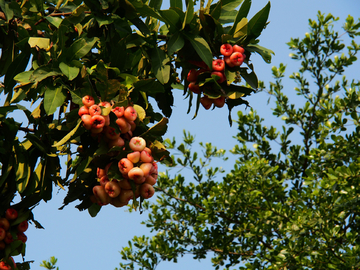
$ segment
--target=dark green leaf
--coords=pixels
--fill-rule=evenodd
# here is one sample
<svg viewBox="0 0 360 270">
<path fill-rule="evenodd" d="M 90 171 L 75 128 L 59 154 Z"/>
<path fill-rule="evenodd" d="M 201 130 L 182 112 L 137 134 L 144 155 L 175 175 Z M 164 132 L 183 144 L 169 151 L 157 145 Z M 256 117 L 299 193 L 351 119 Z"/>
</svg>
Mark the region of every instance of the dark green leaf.
<svg viewBox="0 0 360 270">
<path fill-rule="evenodd" d="M 265 26 L 266 26 L 270 10 L 270 3 L 269 1 L 263 9 L 262 9 L 251 18 L 248 24 L 248 33 L 249 39 L 256 39 L 261 33 Z"/>
<path fill-rule="evenodd" d="M 161 48 L 156 47 L 156 48 L 152 50 L 151 58 L 152 62 L 152 70 L 156 77 L 162 84 L 166 84 L 169 80 L 170 78 L 170 65 L 166 65 L 170 60 L 163 50 L 159 49 Z"/>
<path fill-rule="evenodd" d="M 181 32 L 178 32 L 176 33 L 170 37 L 170 38 L 167 45 L 168 55 L 170 56 L 181 49 L 182 49 L 185 43 L 184 39 L 183 38 L 180 33 Z"/>
<path fill-rule="evenodd" d="M 64 91 L 62 86 L 52 86 L 48 85 L 50 86 L 44 86 L 45 90 L 44 99 L 44 108 L 47 115 L 51 115 L 55 112 L 57 108 L 63 104 L 66 98 L 66 91 Z"/>
</svg>

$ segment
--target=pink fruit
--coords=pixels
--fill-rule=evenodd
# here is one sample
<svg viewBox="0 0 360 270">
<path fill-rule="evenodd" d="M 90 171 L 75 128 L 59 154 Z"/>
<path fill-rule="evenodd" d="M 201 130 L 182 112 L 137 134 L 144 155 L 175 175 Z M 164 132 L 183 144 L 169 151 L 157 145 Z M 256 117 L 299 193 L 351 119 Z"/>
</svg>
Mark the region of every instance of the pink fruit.
<svg viewBox="0 0 360 270">
<path fill-rule="evenodd" d="M 105 187 L 106 184 L 110 181 L 108 177 L 106 175 L 102 177 L 101 177 L 99 181 L 100 185 L 104 187 Z"/>
<path fill-rule="evenodd" d="M 148 199 L 152 197 L 154 195 L 155 191 L 152 185 L 148 184 L 149 183 L 145 183 L 140 186 L 140 194 L 144 199 Z"/>
<path fill-rule="evenodd" d="M 146 146 L 146 141 L 141 137 L 134 137 L 130 140 L 129 144 L 130 148 L 134 151 L 141 151 L 139 152 L 143 151 Z"/>
<path fill-rule="evenodd" d="M 133 167 L 128 173 L 128 177 L 136 183 L 139 184 L 143 183 L 145 180 L 144 174 L 143 170 L 142 170 L 138 167 Z"/>
<path fill-rule="evenodd" d="M 88 107 L 84 106 L 83 106 L 79 108 L 78 114 L 81 118 L 81 116 L 89 114 L 89 110 Z"/>
<path fill-rule="evenodd" d="M 97 199 L 99 205 L 105 205 L 109 204 L 110 200 L 110 198 L 106 192 L 104 187 L 100 185 L 97 185 L 93 187 L 93 193 Z"/>
<path fill-rule="evenodd" d="M 226 64 L 230 67 L 234 67 L 235 66 L 230 59 L 230 56 L 226 56 L 225 58 L 224 56 L 224 60 Z"/>
<path fill-rule="evenodd" d="M 133 200 L 134 194 L 132 190 L 128 190 L 124 189 L 122 191 L 121 189 L 120 195 L 118 197 L 120 202 L 127 204 L 128 204 L 128 203 L 132 198 Z"/>
<path fill-rule="evenodd" d="M 101 110 L 100 106 L 99 106 L 95 104 L 89 107 L 89 112 L 91 116 L 96 115 L 101 115 Z"/>
<path fill-rule="evenodd" d="M 119 170 L 122 174 L 128 174 L 129 171 L 133 168 L 133 164 L 130 160 L 126 158 L 122 158 L 119 162 L 118 164 Z"/>
<path fill-rule="evenodd" d="M 105 107 L 111 107 L 111 104 L 110 103 L 106 101 L 103 101 L 99 103 L 98 106 Z"/>
<path fill-rule="evenodd" d="M 129 106 L 125 109 L 124 113 L 124 117 L 129 121 L 135 121 L 137 117 L 137 113 L 135 109 L 131 106 Z"/>
<path fill-rule="evenodd" d="M 220 59 L 215 59 L 217 60 L 213 60 L 212 65 L 212 69 L 215 71 L 223 71 L 225 68 L 225 64 L 224 60 Z"/>
<path fill-rule="evenodd" d="M 130 185 L 129 179 L 123 179 L 119 181 L 119 185 L 121 189 L 132 189 L 131 184 Z"/>
<path fill-rule="evenodd" d="M 97 177 L 99 178 L 103 178 L 101 177 L 106 176 L 106 173 L 104 169 L 98 168 L 97 169 Z"/>
<path fill-rule="evenodd" d="M 95 104 L 95 101 L 93 97 L 89 95 L 87 95 L 82 98 L 82 102 L 84 106 L 89 107 Z"/>
<path fill-rule="evenodd" d="M 106 183 L 105 188 L 106 193 L 110 196 L 109 197 L 113 198 L 117 197 L 120 193 L 121 189 L 119 185 L 117 180 L 113 180 Z"/>
<path fill-rule="evenodd" d="M 123 116 L 124 114 L 124 107 L 120 106 L 122 107 L 116 107 L 112 109 L 112 113 L 113 111 L 118 118 Z"/>
<path fill-rule="evenodd" d="M 210 74 L 213 75 L 217 76 L 220 78 L 216 81 L 220 84 L 223 83 L 226 79 L 224 74 L 222 72 L 216 71 L 214 71 Z"/>
<path fill-rule="evenodd" d="M 143 150 L 142 152 L 141 150 L 140 156 L 140 160 L 143 162 L 153 162 L 153 158 L 147 151 Z"/>
<path fill-rule="evenodd" d="M 133 152 L 128 154 L 127 157 L 133 164 L 134 162 L 134 164 L 139 162 L 140 160 L 140 153 L 139 151 L 135 151 Z"/>
<path fill-rule="evenodd" d="M 233 45 L 233 52 L 241 52 L 239 53 L 244 54 L 245 51 L 244 48 L 238 45 Z"/>
<path fill-rule="evenodd" d="M 118 139 L 111 140 L 108 142 L 108 146 L 111 150 L 111 148 L 116 146 L 117 147 L 123 147 L 125 144 L 124 140 L 120 137 L 116 138 Z"/>
<path fill-rule="evenodd" d="M 91 115 L 87 114 L 84 115 L 83 116 L 82 114 L 81 119 L 83 123 L 84 128 L 85 126 L 85 129 L 90 130 L 92 128 L 93 120 Z"/>
<path fill-rule="evenodd" d="M 92 124 L 92 128 L 95 129 L 103 128 L 105 125 L 105 118 L 101 115 L 93 115 L 92 118 L 93 123 Z"/>
<path fill-rule="evenodd" d="M 131 126 L 126 120 L 124 117 L 121 117 L 116 120 L 116 123 L 119 127 L 122 135 L 123 134 L 129 132 L 131 130 Z"/>
<path fill-rule="evenodd" d="M 109 126 L 105 126 L 104 131 L 105 137 L 111 140 L 112 140 L 116 139 L 120 137 L 120 134 L 118 133 L 116 133 L 115 128 Z"/>
<path fill-rule="evenodd" d="M 243 62 L 244 61 L 244 57 L 242 53 L 238 52 L 234 52 L 230 57 L 230 61 L 236 66 L 240 66 Z"/>
<path fill-rule="evenodd" d="M 112 205 L 116 207 L 122 207 L 126 205 L 127 203 L 120 201 L 120 196 L 113 198 L 111 198 L 110 203 Z"/>
<path fill-rule="evenodd" d="M 157 181 L 156 180 L 152 175 L 148 175 L 147 177 L 146 175 L 145 182 L 143 183 L 147 183 L 153 186 L 154 185 L 155 185 Z"/>
<path fill-rule="evenodd" d="M 145 177 L 149 175 L 153 167 L 152 163 L 142 163 L 140 166 L 140 168 L 143 172 Z"/>
</svg>

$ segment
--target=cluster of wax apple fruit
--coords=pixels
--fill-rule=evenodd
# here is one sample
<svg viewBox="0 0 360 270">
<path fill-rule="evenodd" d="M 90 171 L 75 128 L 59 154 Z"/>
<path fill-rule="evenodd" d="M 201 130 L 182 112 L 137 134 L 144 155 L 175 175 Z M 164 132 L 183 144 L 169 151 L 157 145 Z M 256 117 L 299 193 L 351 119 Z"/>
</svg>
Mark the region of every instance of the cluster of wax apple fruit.
<svg viewBox="0 0 360 270">
<path fill-rule="evenodd" d="M 222 44 L 220 48 L 220 53 L 222 54 L 223 58 L 214 59 L 212 63 L 212 70 L 211 75 L 214 75 L 218 77 L 217 83 L 221 84 L 226 81 L 225 70 L 225 66 L 232 67 L 238 67 L 242 65 L 246 56 L 244 53 L 245 52 L 244 48 L 238 45 Z M 203 92 L 201 88 L 197 83 L 198 75 L 204 72 L 208 71 L 208 69 L 203 69 L 191 69 L 187 75 L 187 79 L 189 83 L 188 87 L 190 91 L 197 94 L 201 94 Z M 213 99 L 209 98 L 205 93 L 200 99 L 200 103 L 202 104 L 205 109 L 210 109 L 213 103 L 217 107 L 222 108 L 225 103 L 225 96 L 220 96 L 219 98 Z"/>
<path fill-rule="evenodd" d="M 18 216 L 18 212 L 12 208 L 8 208 L 5 212 L 5 216 L 0 219 L 0 250 L 3 250 L 15 240 L 21 240 L 24 244 L 27 240 L 27 237 L 24 232 L 28 229 L 28 222 L 29 221 L 25 220 L 21 222 L 19 224 L 17 220 Z M 9 266 L 5 261 L 0 261 L 0 269 L 15 269 Z"/>
<path fill-rule="evenodd" d="M 109 179 L 108 171 L 112 164 L 110 162 L 104 169 L 98 168 L 97 170 L 97 174 L 100 184 L 93 187 L 93 201 L 101 205 L 111 204 L 116 207 L 121 207 L 127 205 L 130 200 L 138 198 L 140 196 L 145 199 L 147 199 L 153 196 L 155 192 L 153 186 L 156 182 L 158 174 L 158 167 L 152 156 L 151 151 L 146 145 L 146 141 L 140 137 L 132 137 L 129 142 L 129 146 L 132 151 L 127 154 L 126 158 L 122 158 L 117 165 L 119 171 L 122 175 L 122 179 Z"/>
<path fill-rule="evenodd" d="M 102 134 L 107 142 L 109 147 L 117 146 L 121 147 L 125 145 L 124 139 L 119 135 L 124 134 L 128 134 L 132 137 L 132 132 L 136 126 L 135 121 L 137 117 L 137 113 L 133 106 L 127 106 L 125 109 L 123 106 L 119 107 L 113 107 L 109 102 L 105 101 L 95 104 L 95 99 L 91 96 L 87 95 L 82 98 L 83 106 L 79 109 L 78 113 L 81 118 L 84 127 L 88 130 L 95 136 Z M 102 107 L 107 108 L 111 107 L 111 111 L 117 116 L 116 123 L 120 130 L 120 134 L 116 132 L 115 128 L 110 126 L 110 110 L 104 110 L 103 111 Z M 108 113 L 103 113 L 105 111 Z"/>
</svg>

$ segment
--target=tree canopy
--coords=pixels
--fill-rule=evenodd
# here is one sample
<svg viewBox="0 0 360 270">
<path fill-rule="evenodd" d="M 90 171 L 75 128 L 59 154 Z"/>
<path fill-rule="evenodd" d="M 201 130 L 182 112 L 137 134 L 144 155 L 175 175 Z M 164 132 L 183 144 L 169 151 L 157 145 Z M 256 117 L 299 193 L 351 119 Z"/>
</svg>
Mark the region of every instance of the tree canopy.
<svg viewBox="0 0 360 270">
<path fill-rule="evenodd" d="M 360 175 L 360 130 L 359 113 L 360 97 L 359 80 L 345 77 L 346 69 L 357 61 L 357 54 L 360 49 L 356 39 L 360 34 L 360 19 L 357 23 L 350 15 L 343 26 L 344 34 L 333 30 L 338 19 L 330 14 L 326 15 L 319 12 L 316 20 L 309 20 L 310 31 L 302 38 L 292 38 L 288 44 L 292 52 L 292 59 L 300 62 L 300 69 L 288 75 L 295 85 L 296 99 L 292 100 L 286 95 L 284 81 L 287 67 L 283 64 L 272 68 L 274 80 L 267 88 L 263 83 L 261 88 L 270 95 L 269 103 L 274 103 L 273 113 L 282 124 L 280 131 L 266 123 L 260 114 L 251 109 L 249 113 L 238 112 L 238 133 L 236 137 L 238 142 L 230 152 L 237 157 L 233 169 L 222 178 L 217 177 L 222 171 L 220 166 L 211 167 L 212 163 L 221 164 L 226 157 L 225 151 L 210 144 L 199 143 L 203 149 L 202 154 L 193 151 L 195 137 L 185 131 L 183 143 L 176 143 L 175 139 L 165 141 L 165 146 L 181 156 L 175 159 L 178 167 L 190 168 L 194 179 L 185 178 L 181 172 L 172 173 L 171 169 L 166 173 L 160 175 L 156 188 L 160 195 L 155 203 L 143 205 L 150 212 L 145 224 L 155 236 L 137 236 L 121 251 L 122 259 L 119 269 L 154 269 L 162 261 L 177 261 L 179 257 L 190 254 L 196 259 L 203 259 L 210 256 L 215 269 L 332 269 L 360 269 L 359 205 L 360 191 L 359 185 Z M 340 38 L 346 33 L 351 40 L 346 43 Z"/>
<path fill-rule="evenodd" d="M 144 200 L 152 196 L 157 176 L 157 162 L 173 164 L 163 140 L 172 111 L 174 90 L 182 90 L 189 103 L 188 114 L 193 105 L 195 109 L 194 118 L 202 107 L 206 109 L 226 106 L 229 111 L 229 123 L 232 124 L 230 110 L 239 105 L 248 105 L 246 98 L 258 88 L 258 80 L 250 57 L 257 52 L 267 63 L 271 60 L 272 51 L 259 45 L 259 38 L 268 21 L 270 1 L 251 18 L 247 18 L 251 5 L 251 0 L 189 1 L 173 0 L 168 8 L 162 8 L 162 1 L 112 0 L 51 0 L 47 1 L 29 0 L 2 0 L 0 4 L 0 76 L 1 80 L 0 91 L 5 100 L 0 109 L 0 252 L 1 264 L 12 264 L 10 257 L 25 253 L 27 221 L 41 228 L 32 211 L 40 202 L 51 200 L 54 187 L 59 187 L 67 191 L 63 207 L 77 200 L 79 210 L 88 210 L 91 216 L 96 216 L 102 206 L 109 204 L 119 207 L 126 206 L 131 198 L 131 207 L 141 209 Z M 17 268 L 29 268 L 29 263 L 17 263 Z"/>
</svg>

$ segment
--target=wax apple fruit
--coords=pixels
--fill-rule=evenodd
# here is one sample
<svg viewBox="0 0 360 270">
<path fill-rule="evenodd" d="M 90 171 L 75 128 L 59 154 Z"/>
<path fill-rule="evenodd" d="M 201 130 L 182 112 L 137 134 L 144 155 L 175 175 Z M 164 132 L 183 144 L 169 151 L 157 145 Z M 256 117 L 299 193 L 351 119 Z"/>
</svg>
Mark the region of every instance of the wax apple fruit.
<svg viewBox="0 0 360 270">
<path fill-rule="evenodd" d="M 120 193 L 121 189 L 117 181 L 118 180 L 115 180 L 107 182 L 105 186 L 105 190 L 110 197 L 113 198 L 117 197 Z"/>
<path fill-rule="evenodd" d="M 4 218 L 0 218 L 0 228 L 2 228 L 6 231 L 9 229 L 10 225 L 9 221 L 7 220 L 9 219 Z"/>
<path fill-rule="evenodd" d="M 134 137 L 130 140 L 129 144 L 130 148 L 134 151 L 139 151 L 141 152 L 146 146 L 146 142 L 143 138 L 139 137 Z"/>
<path fill-rule="evenodd" d="M 126 174 L 133 168 L 133 164 L 130 160 L 126 158 L 123 158 L 119 161 L 118 166 L 119 170 L 122 174 Z"/>
<path fill-rule="evenodd" d="M 6 235 L 6 231 L 2 228 L 0 228 L 0 241 L 4 240 L 4 239 Z"/>
<path fill-rule="evenodd" d="M 210 109 L 212 104 L 213 104 L 213 100 L 206 96 L 204 96 L 200 98 L 200 102 L 202 105 L 206 110 Z"/>
<path fill-rule="evenodd" d="M 155 191 L 152 185 L 148 184 L 149 183 L 145 183 L 140 186 L 140 194 L 144 199 L 148 199 L 152 197 L 154 195 Z"/>
<path fill-rule="evenodd" d="M 223 107 L 225 103 L 225 98 L 226 97 L 222 96 L 218 98 L 213 100 L 214 105 L 219 108 Z"/>
<path fill-rule="evenodd" d="M 239 53 L 244 54 L 245 51 L 243 47 L 240 46 L 235 44 L 232 48 L 233 48 L 233 52 L 241 52 Z"/>
<path fill-rule="evenodd" d="M 82 98 L 82 102 L 84 106 L 89 107 L 95 104 L 95 101 L 93 97 L 88 95 L 87 95 Z"/>
<path fill-rule="evenodd" d="M 243 62 L 244 61 L 244 57 L 242 53 L 238 52 L 234 52 L 230 57 L 230 61 L 236 66 L 240 66 Z"/>
<path fill-rule="evenodd" d="M 220 48 L 220 53 L 225 56 L 230 56 L 233 52 L 233 46 L 230 44 L 222 44 Z"/>
<path fill-rule="evenodd" d="M 136 120 L 137 116 L 137 112 L 136 111 L 132 106 L 128 106 L 125 110 L 124 112 L 124 116 L 127 120 L 132 121 Z"/>
<path fill-rule="evenodd" d="M 106 192 L 104 187 L 100 185 L 98 185 L 93 187 L 93 193 L 97 199 L 99 205 L 105 205 L 109 204 L 110 200 L 110 198 Z"/>
<path fill-rule="evenodd" d="M 26 220 L 22 221 L 19 225 L 18 223 L 17 230 L 20 232 L 25 232 L 28 228 L 29 224 L 28 226 L 28 222 L 29 221 Z"/>
<path fill-rule="evenodd" d="M 197 76 L 197 71 L 195 69 L 191 69 L 188 74 L 187 77 L 188 82 L 196 82 L 198 75 Z"/>
<path fill-rule="evenodd" d="M 189 90 L 196 94 L 200 94 L 201 92 L 200 87 L 197 83 L 196 85 L 196 82 L 191 82 L 188 86 Z"/>
<path fill-rule="evenodd" d="M 215 71 L 223 71 L 225 68 L 225 64 L 224 60 L 220 59 L 215 59 L 217 60 L 213 60 L 212 65 L 212 69 Z"/>
<path fill-rule="evenodd" d="M 15 209 L 11 208 L 8 208 L 5 213 L 5 218 L 9 220 L 14 220 L 18 217 L 18 213 Z"/>
</svg>

